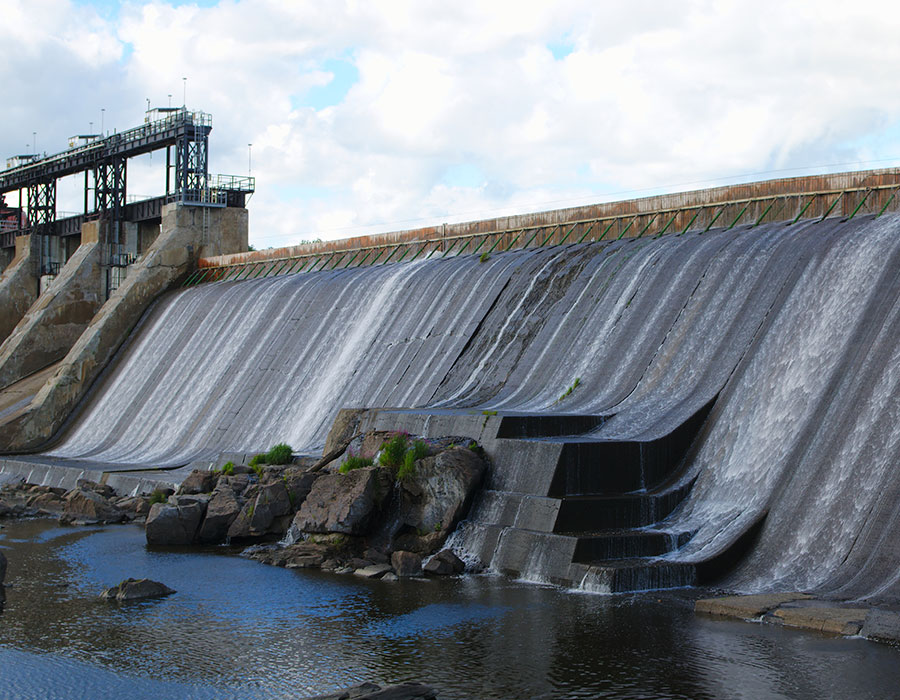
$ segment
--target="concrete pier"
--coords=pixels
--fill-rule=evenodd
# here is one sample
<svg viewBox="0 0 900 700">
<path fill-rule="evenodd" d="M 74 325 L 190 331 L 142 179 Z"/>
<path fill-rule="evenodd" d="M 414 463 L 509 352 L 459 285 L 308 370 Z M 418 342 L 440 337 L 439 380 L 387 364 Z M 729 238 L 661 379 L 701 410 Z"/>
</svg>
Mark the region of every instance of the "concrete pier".
<svg viewBox="0 0 900 700">
<path fill-rule="evenodd" d="M 29 235 L 16 238 L 15 255 L 0 277 L 0 342 L 4 341 L 11 333 L 37 299 L 39 292 L 39 279 L 36 273 L 37 264 L 35 260 L 37 240 Z"/>
<path fill-rule="evenodd" d="M 86 242 L 73 257 L 65 275 L 61 275 L 29 311 L 29 318 L 21 328 L 22 340 L 10 339 L 9 346 L 17 351 L 1 352 L 0 375 L 10 384 L 52 361 L 54 353 L 65 355 L 59 367 L 24 410 L 0 420 L 0 443 L 6 451 L 18 452 L 36 449 L 50 440 L 130 333 L 148 306 L 162 293 L 178 284 L 195 268 L 199 256 L 221 254 L 246 248 L 248 215 L 245 208 L 213 208 L 205 214 L 201 208 L 170 203 L 163 210 L 161 233 L 142 257 L 129 268 L 126 279 L 94 315 L 86 291 L 101 283 L 96 258 L 96 243 Z M 38 348 L 43 341 L 53 351 L 29 364 L 27 348 Z"/>
</svg>

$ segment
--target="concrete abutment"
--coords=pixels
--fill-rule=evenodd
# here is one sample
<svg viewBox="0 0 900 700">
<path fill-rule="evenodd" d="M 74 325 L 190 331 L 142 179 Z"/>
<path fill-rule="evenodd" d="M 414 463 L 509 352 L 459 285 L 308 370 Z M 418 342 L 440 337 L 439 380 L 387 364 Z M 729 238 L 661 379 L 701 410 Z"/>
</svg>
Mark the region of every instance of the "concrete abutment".
<svg viewBox="0 0 900 700">
<path fill-rule="evenodd" d="M 63 357 L 60 366 L 35 396 L 27 411 L 0 425 L 0 449 L 11 452 L 33 451 L 48 442 L 59 429 L 127 337 L 149 305 L 161 294 L 181 282 L 195 267 L 199 256 L 218 255 L 247 249 L 248 215 L 245 208 L 207 208 L 186 206 L 177 203 L 164 206 L 160 232 L 144 254 L 127 269 L 127 274 L 105 302 L 103 296 L 105 268 L 102 264 L 102 246 L 87 225 L 82 244 L 57 278 L 33 304 L 14 333 L 0 349 L 0 387 L 8 385 Z"/>
</svg>

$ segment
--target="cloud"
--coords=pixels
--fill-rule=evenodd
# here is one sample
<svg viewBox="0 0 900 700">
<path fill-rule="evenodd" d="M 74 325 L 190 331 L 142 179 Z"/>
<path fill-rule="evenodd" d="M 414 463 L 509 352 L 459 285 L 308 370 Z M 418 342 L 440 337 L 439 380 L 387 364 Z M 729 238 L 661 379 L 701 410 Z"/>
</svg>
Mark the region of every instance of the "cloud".
<svg viewBox="0 0 900 700">
<path fill-rule="evenodd" d="M 159 106 L 171 99 L 214 114 L 210 166 L 217 172 L 246 174 L 250 142 L 258 192 L 251 201 L 251 239 L 259 246 L 545 208 L 606 199 L 624 191 L 651 192 L 742 174 L 900 156 L 900 94 L 890 88 L 900 67 L 900 9 L 836 2 L 667 2 L 597 3 L 584 0 L 499 2 L 398 0 L 333 2 L 252 0 L 193 3 L 131 2 L 111 13 L 106 3 L 8 0 L 4 18 L 6 36 L 0 78 L 17 98 L 6 112 L 0 146 L 19 153 L 38 130 L 40 150 L 57 150 L 106 106 L 107 124 L 123 129 L 141 122 L 146 97 Z M 139 164 L 131 172 L 134 188 L 160 186 L 152 164 Z"/>
</svg>

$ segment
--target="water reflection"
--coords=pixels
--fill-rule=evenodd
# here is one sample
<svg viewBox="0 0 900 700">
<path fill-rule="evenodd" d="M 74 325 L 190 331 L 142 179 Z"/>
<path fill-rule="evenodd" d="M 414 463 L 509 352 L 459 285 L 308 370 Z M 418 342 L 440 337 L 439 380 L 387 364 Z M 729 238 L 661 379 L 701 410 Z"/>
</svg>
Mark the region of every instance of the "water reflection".
<svg viewBox="0 0 900 700">
<path fill-rule="evenodd" d="M 8 522 L 0 533 L 0 544 L 9 560 L 7 603 L 0 620 L 0 698 L 98 698 L 124 694 L 136 698 L 295 698 L 367 680 L 384 683 L 423 679 L 441 689 L 441 698 L 665 698 L 890 696 L 900 684 L 898 650 L 859 640 L 832 639 L 770 627 L 695 618 L 687 593 L 612 597 L 581 595 L 489 577 L 389 583 L 269 567 L 228 555 L 222 548 L 196 553 L 147 550 L 140 528 L 62 529 L 46 521 Z M 179 591 L 169 598 L 117 606 L 97 599 L 100 590 L 130 576 L 155 578 Z"/>
</svg>

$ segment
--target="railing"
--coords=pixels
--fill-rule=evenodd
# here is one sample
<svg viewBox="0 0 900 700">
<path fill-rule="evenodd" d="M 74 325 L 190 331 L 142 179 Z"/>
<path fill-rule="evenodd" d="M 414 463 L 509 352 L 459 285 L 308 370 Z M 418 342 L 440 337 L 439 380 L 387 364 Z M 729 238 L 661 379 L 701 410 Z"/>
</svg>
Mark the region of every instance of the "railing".
<svg viewBox="0 0 900 700">
<path fill-rule="evenodd" d="M 31 162 L 17 165 L 0 173 L 0 188 L 5 187 L 8 182 L 23 176 L 29 171 L 47 167 L 80 156 L 94 155 L 98 157 L 156 135 L 162 134 L 181 124 L 203 127 L 211 126 L 212 116 L 202 112 L 192 112 L 185 109 L 179 109 L 158 120 L 148 122 L 140 126 L 99 139 L 77 147 L 68 149 L 57 154 L 38 158 Z"/>
<path fill-rule="evenodd" d="M 851 220 L 862 211 L 880 216 L 888 209 L 900 205 L 900 184 L 893 184 L 799 193 L 769 195 L 673 207 L 548 223 L 544 222 L 494 230 L 447 236 L 437 234 L 423 239 L 340 248 L 340 242 L 332 243 L 333 248 L 277 257 L 201 267 L 185 280 L 184 287 L 214 281 L 232 281 L 271 276 L 376 265 L 466 254 L 487 256 L 493 253 L 514 249 L 641 237 L 680 236 L 692 231 L 702 234 L 715 230 L 730 230 L 740 226 L 753 229 L 762 224 L 782 221 L 790 225 L 803 219 L 823 221 L 830 217 Z"/>
</svg>

